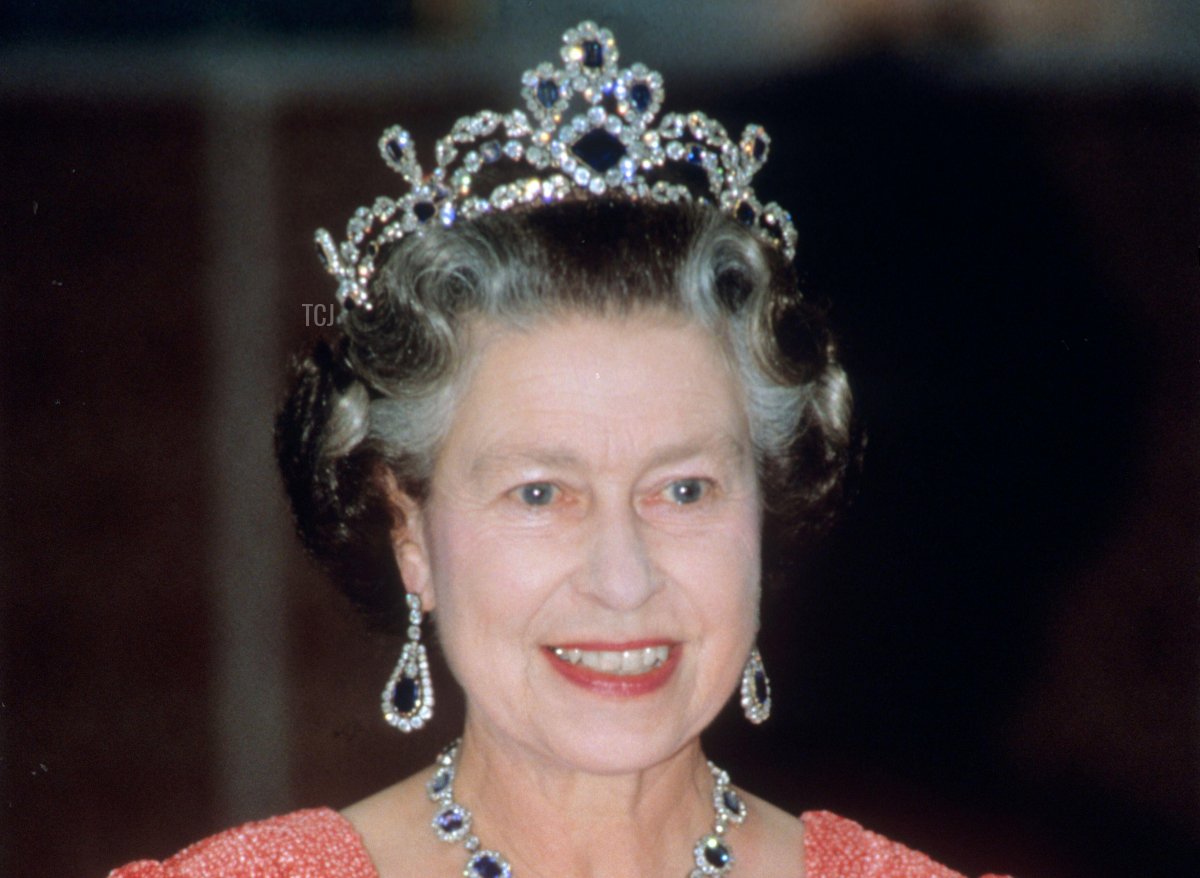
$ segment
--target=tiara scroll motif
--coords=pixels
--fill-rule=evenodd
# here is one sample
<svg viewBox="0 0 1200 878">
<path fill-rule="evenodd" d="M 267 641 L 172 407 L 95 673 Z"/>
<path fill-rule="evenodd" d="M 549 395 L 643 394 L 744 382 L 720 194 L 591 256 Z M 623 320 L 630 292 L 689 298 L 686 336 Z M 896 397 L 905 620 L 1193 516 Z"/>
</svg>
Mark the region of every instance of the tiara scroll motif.
<svg viewBox="0 0 1200 878">
<path fill-rule="evenodd" d="M 521 92 L 529 113 L 517 108 L 506 115 L 487 110 L 458 119 L 435 147 L 436 166 L 426 175 L 418 161 L 411 135 L 398 125 L 387 129 L 378 143 L 385 162 L 407 182 L 410 192 L 398 198 L 379 197 L 372 206 L 358 208 L 347 224 L 346 238 L 339 246 L 324 228 L 315 233 L 318 252 L 325 269 L 339 281 L 337 297 L 343 309 L 372 307 L 369 285 L 384 246 L 436 225 L 446 226 L 487 213 L 578 197 L 597 197 L 612 193 L 659 202 L 692 201 L 697 197 L 686 185 L 665 178 L 673 166 L 695 175 L 697 168 L 707 188 L 698 198 L 712 203 L 792 260 L 797 236 L 790 215 L 775 203 L 761 205 L 750 182 L 766 160 L 771 142 L 761 126 L 748 124 L 737 142 L 730 138 L 722 125 L 699 112 L 666 114 L 655 124 L 665 93 L 661 75 L 639 64 L 619 69 L 617 44 L 611 32 L 587 20 L 563 34 L 562 68 L 546 62 L 523 74 Z M 476 190 L 478 172 L 485 166 L 507 161 L 532 167 L 536 174 L 494 186 L 487 192 Z"/>
</svg>

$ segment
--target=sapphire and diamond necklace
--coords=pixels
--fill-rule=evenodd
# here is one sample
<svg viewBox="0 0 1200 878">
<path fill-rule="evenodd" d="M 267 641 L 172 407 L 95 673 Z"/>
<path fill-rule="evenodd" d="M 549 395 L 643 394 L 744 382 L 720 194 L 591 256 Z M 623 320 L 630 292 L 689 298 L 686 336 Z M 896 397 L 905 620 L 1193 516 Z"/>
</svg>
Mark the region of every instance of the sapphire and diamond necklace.
<svg viewBox="0 0 1200 878">
<path fill-rule="evenodd" d="M 460 738 L 444 749 L 436 760 L 433 776 L 426 784 L 428 795 L 438 808 L 431 823 L 440 839 L 449 843 L 462 843 L 469 856 L 462 873 L 465 878 L 512 878 L 512 868 L 500 852 L 483 848 L 478 837 L 471 832 L 472 818 L 471 812 L 455 800 L 453 789 L 461 743 Z M 733 852 L 725 839 L 730 824 L 742 824 L 747 814 L 746 803 L 732 787 L 728 774 L 709 761 L 708 767 L 713 777 L 712 801 L 715 817 L 712 830 L 697 841 L 693 849 L 694 866 L 688 878 L 728 875 L 734 862 Z"/>
</svg>

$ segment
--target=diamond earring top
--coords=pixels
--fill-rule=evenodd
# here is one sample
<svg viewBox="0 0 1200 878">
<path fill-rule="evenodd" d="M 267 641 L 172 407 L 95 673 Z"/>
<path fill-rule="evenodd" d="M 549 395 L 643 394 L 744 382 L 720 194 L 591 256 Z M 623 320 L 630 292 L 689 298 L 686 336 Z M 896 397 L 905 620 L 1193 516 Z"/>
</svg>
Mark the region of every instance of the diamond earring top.
<svg viewBox="0 0 1200 878">
<path fill-rule="evenodd" d="M 324 228 L 315 233 L 319 256 L 326 270 L 338 280 L 337 298 L 344 309 L 373 307 L 368 289 L 383 247 L 433 226 L 446 226 L 490 212 L 564 200 L 619 194 L 634 200 L 667 202 L 699 200 L 713 204 L 792 260 L 797 236 L 790 215 L 775 203 L 760 204 L 750 180 L 766 161 L 771 141 L 760 125 L 747 125 L 738 141 L 731 139 L 722 125 L 699 112 L 666 114 L 658 121 L 665 94 L 661 75 L 638 63 L 623 69 L 612 32 L 587 20 L 564 33 L 560 68 L 546 62 L 523 74 L 521 92 L 527 111 L 517 108 L 505 115 L 487 110 L 459 119 L 435 147 L 436 166 L 427 174 L 418 161 L 411 135 L 398 125 L 387 129 L 378 143 L 384 161 L 408 183 L 409 192 L 397 198 L 379 197 L 371 207 L 359 207 L 348 222 L 345 240 L 338 245 Z M 490 186 L 477 176 L 483 167 L 507 162 L 529 172 L 518 179 Z M 677 180 L 697 173 L 705 184 L 698 195 Z"/>
</svg>

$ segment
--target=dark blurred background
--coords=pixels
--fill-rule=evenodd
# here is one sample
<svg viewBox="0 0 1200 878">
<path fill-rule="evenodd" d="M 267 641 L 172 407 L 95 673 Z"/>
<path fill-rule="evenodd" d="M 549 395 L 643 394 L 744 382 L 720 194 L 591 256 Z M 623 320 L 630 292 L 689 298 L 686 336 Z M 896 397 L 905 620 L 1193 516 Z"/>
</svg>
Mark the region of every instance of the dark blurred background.
<svg viewBox="0 0 1200 878">
<path fill-rule="evenodd" d="M 401 121 L 426 149 L 462 113 L 516 107 L 520 72 L 556 55 L 560 32 L 589 16 L 614 29 L 624 57 L 665 73 L 668 110 L 706 109 L 733 129 L 759 120 L 775 140 L 757 191 L 795 213 L 806 293 L 831 308 L 870 441 L 857 501 L 834 536 L 809 558 L 776 549 L 761 641 L 777 699 L 776 716 L 755 730 L 729 710 L 710 731 L 710 751 L 742 784 L 793 810 L 835 809 L 968 872 L 1009 871 L 1030 878 L 1200 875 L 1200 303 L 1200 8 L 1185 0 L 1008 0 L 620 2 L 109 2 L 8 0 L 0 11 L 0 836 L 0 875 L 95 876 L 128 859 L 161 856 L 232 823 L 314 804 L 340 807 L 415 770 L 456 732 L 460 710 L 439 667 L 439 717 L 427 734 L 404 740 L 379 721 L 376 703 L 399 644 L 368 632 L 299 553 L 269 454 L 270 421 L 289 353 L 314 336 L 334 290 L 316 263 L 310 235 L 399 185 L 374 148 L 383 127 Z"/>
</svg>

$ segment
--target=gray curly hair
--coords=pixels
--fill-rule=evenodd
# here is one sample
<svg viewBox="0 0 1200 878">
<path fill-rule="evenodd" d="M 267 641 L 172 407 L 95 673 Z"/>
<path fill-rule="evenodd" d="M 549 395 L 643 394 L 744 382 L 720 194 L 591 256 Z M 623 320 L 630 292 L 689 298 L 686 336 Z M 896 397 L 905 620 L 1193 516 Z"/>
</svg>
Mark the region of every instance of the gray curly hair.
<svg viewBox="0 0 1200 878">
<path fill-rule="evenodd" d="M 277 419 L 277 451 L 300 534 L 311 553 L 331 570 L 353 599 L 373 614 L 387 616 L 400 592 L 387 538 L 394 520 L 378 482 L 382 466 L 418 501 L 425 499 L 441 439 L 448 432 L 470 347 L 465 329 L 472 321 L 527 328 L 540 320 L 573 314 L 624 316 L 643 311 L 672 313 L 709 329 L 720 340 L 741 379 L 767 512 L 794 516 L 801 528 L 827 521 L 855 452 L 851 391 L 820 315 L 797 294 L 794 273 L 778 253 L 721 213 L 703 204 L 637 204 L 623 199 L 558 203 L 522 213 L 497 213 L 405 241 L 392 252 L 374 282 L 372 310 L 346 312 L 335 345 L 322 342 L 298 365 L 296 379 Z"/>
</svg>

